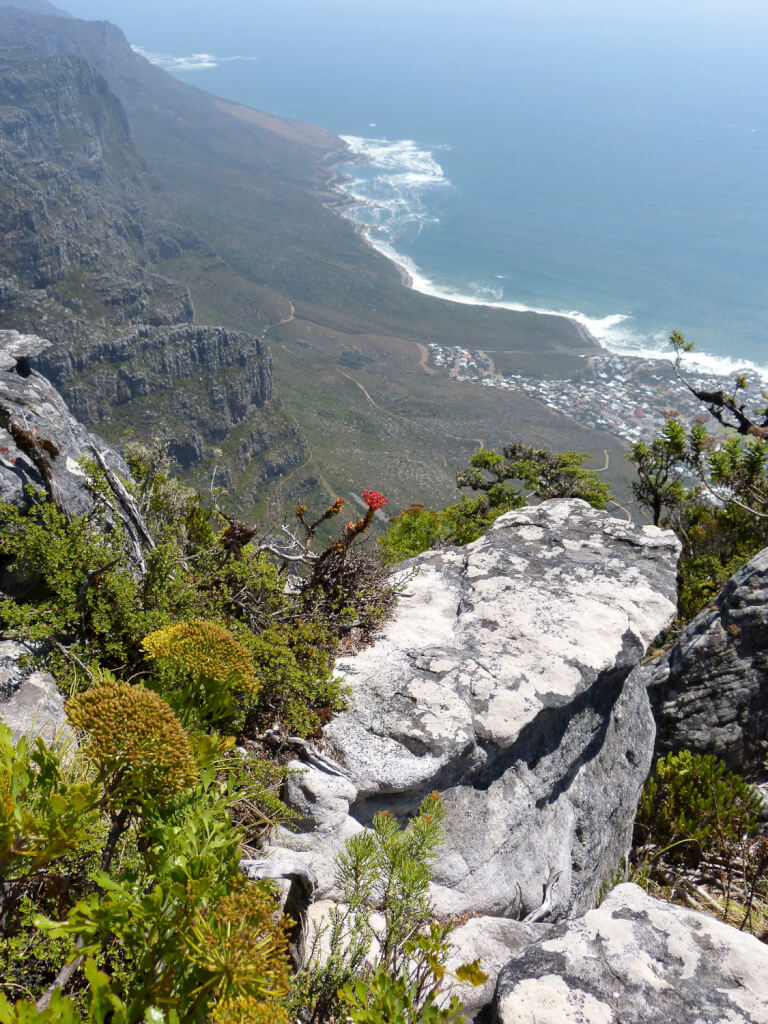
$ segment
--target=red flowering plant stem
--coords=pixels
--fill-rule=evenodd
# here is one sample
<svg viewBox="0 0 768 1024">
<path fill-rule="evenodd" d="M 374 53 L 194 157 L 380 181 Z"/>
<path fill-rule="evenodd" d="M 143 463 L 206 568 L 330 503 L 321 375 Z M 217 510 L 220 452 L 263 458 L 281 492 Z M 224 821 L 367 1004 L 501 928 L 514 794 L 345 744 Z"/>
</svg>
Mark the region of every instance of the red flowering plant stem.
<svg viewBox="0 0 768 1024">
<path fill-rule="evenodd" d="M 384 507 L 390 501 L 378 491 L 367 490 L 362 493 L 362 499 L 368 506 L 366 514 L 355 521 L 348 522 L 340 539 L 330 544 L 319 556 L 319 561 L 325 561 L 334 554 L 343 556 L 344 552 L 348 549 L 354 539 L 367 530 L 373 520 L 376 511 Z"/>
<path fill-rule="evenodd" d="M 319 554 L 310 550 L 316 533 L 321 524 L 340 514 L 344 505 L 344 498 L 336 498 L 316 520 L 310 522 L 307 518 L 307 506 L 303 504 L 296 505 L 294 514 L 304 534 L 302 539 L 284 525 L 282 529 L 289 539 L 289 545 L 281 547 L 267 543 L 260 544 L 258 550 L 278 557 L 288 564 L 300 562 L 315 566 L 333 555 L 343 557 L 347 549 L 355 538 L 369 528 L 376 512 L 388 504 L 389 500 L 378 491 L 367 490 L 362 493 L 362 498 L 368 507 L 364 516 L 354 521 L 348 522 L 340 538 L 332 542 Z M 255 529 L 248 531 L 248 540 L 255 534 Z"/>
<path fill-rule="evenodd" d="M 389 499 L 383 496 L 380 492 L 372 490 L 367 490 L 362 492 L 362 499 L 367 504 L 368 509 L 364 517 L 360 519 L 355 523 L 348 523 L 345 538 L 349 538 L 350 541 L 356 536 L 368 528 L 374 518 L 375 512 L 381 509 L 388 504 Z"/>
</svg>

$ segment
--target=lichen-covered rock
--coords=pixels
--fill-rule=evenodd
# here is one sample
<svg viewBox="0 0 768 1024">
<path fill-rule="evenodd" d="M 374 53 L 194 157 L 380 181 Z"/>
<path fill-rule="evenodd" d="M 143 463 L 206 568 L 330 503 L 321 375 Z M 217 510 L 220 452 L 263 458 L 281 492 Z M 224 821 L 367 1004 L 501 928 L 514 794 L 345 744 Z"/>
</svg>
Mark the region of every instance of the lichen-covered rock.
<svg viewBox="0 0 768 1024">
<path fill-rule="evenodd" d="M 373 647 L 336 663 L 352 692 L 351 707 L 324 729 L 327 745 L 344 767 L 355 797 L 328 775 L 325 794 L 320 770 L 300 802 L 304 825 L 295 835 L 283 831 L 275 842 L 301 854 L 318 874 L 321 895 L 334 895 L 334 857 L 347 837 L 385 808 L 406 818 L 430 790 L 441 791 L 446 808 L 446 841 L 433 867 L 433 898 L 440 913 L 520 917 L 540 907 L 549 878 L 560 875 L 552 894 L 551 915 L 580 912 L 593 904 L 602 883 L 627 850 L 638 797 L 650 765 L 654 728 L 644 687 L 626 680 L 650 641 L 675 613 L 675 568 L 679 544 L 670 532 L 623 523 L 576 500 L 554 501 L 506 514 L 474 545 L 421 555 L 394 617 Z"/>
<path fill-rule="evenodd" d="M 768 753 L 768 552 L 766 548 L 732 577 L 718 596 L 687 628 L 672 648 L 658 659 L 635 670 L 636 678 L 647 687 L 657 726 L 657 751 L 660 755 L 683 749 L 715 755 L 725 761 L 730 768 L 741 772 L 760 766 Z"/>
<path fill-rule="evenodd" d="M 30 359 L 39 355 L 48 343 L 42 339 L 12 331 L 0 331 L 0 499 L 24 509 L 30 501 L 23 488 L 29 483 L 45 491 L 46 485 L 39 467 L 30 452 L 19 440 L 21 430 L 46 443 L 45 455 L 58 493 L 65 508 L 72 515 L 88 512 L 93 506 L 92 495 L 86 486 L 86 476 L 77 461 L 84 456 L 92 457 L 91 446 L 97 445 L 112 469 L 123 476 L 128 476 L 128 469 L 121 457 L 74 419 L 63 400 L 47 379 L 28 367 Z"/>
<path fill-rule="evenodd" d="M 458 997 L 464 1006 L 464 1012 L 470 1021 L 493 1001 L 499 974 L 514 954 L 521 952 L 533 943 L 540 940 L 553 930 L 553 925 L 523 922 L 499 917 L 474 917 L 457 927 L 451 934 L 449 939 L 451 950 L 446 965 L 447 972 L 454 972 L 462 965 L 479 959 L 487 980 L 480 986 L 463 985 L 453 982 L 450 987 L 450 992 Z"/>
<path fill-rule="evenodd" d="M 768 947 L 752 936 L 704 914 L 654 900 L 635 885 L 625 884 L 614 889 L 599 908 L 555 928 L 551 934 L 528 947 L 506 966 L 498 979 L 493 1024 L 766 1024 L 768 1020 Z"/>
<path fill-rule="evenodd" d="M 59 741 L 71 742 L 74 734 L 66 722 L 63 697 L 50 673 L 23 667 L 20 660 L 30 653 L 23 645 L 12 641 L 0 641 L 0 720 L 10 727 L 15 739 L 23 735 L 33 738 L 39 735 L 48 743 Z"/>
</svg>

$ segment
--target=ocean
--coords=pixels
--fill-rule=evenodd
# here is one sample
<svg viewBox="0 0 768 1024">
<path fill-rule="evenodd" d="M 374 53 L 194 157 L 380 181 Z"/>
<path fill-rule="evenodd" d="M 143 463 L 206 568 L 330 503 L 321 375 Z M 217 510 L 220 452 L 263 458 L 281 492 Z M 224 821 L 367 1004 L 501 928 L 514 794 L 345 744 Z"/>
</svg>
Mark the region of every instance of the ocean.
<svg viewBox="0 0 768 1024">
<path fill-rule="evenodd" d="M 315 122 L 343 136 L 360 161 L 344 167 L 347 192 L 358 204 L 347 213 L 365 227 L 371 243 L 407 270 L 416 288 L 435 295 L 517 309 L 563 312 L 578 318 L 610 351 L 647 356 L 667 353 L 669 331 L 677 328 L 696 343 L 696 361 L 701 368 L 725 374 L 745 365 L 768 375 L 768 77 L 765 58 L 768 13 L 746 0 L 729 5 L 685 2 L 608 4 L 479 0 L 471 7 L 448 0 L 394 0 L 377 6 L 344 0 L 267 0 L 257 8 L 240 0 L 223 0 L 215 8 L 196 0 L 182 6 L 78 0 L 67 8 L 78 16 L 110 16 L 147 57 L 194 85 L 279 115 Z"/>
</svg>

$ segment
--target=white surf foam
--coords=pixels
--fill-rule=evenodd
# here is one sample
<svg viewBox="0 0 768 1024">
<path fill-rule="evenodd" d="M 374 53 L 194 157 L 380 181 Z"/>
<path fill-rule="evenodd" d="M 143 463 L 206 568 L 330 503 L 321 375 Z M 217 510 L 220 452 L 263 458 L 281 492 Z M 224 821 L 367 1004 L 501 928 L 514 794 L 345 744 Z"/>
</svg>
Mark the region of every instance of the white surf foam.
<svg viewBox="0 0 768 1024">
<path fill-rule="evenodd" d="M 208 70 L 218 67 L 222 63 L 238 61 L 257 61 L 261 58 L 253 56 L 240 56 L 218 57 L 212 54 L 200 53 L 183 56 L 177 56 L 151 51 L 136 45 L 132 45 L 133 50 L 154 64 L 168 71 L 184 72 Z"/>
<path fill-rule="evenodd" d="M 579 322 L 610 353 L 644 359 L 673 361 L 675 353 L 668 343 L 668 331 L 645 336 L 636 330 L 631 313 L 616 313 L 601 317 L 590 316 L 578 310 L 544 308 L 507 300 L 504 286 L 473 281 L 464 292 L 432 280 L 410 257 L 398 250 L 396 244 L 406 228 L 416 226 L 417 233 L 430 224 L 439 222 L 425 204 L 425 194 L 430 188 L 450 186 L 450 182 L 432 151 L 423 148 L 413 140 L 395 140 L 342 136 L 360 164 L 367 166 L 372 172 L 369 176 L 349 177 L 339 188 L 357 204 L 344 214 L 360 225 L 368 242 L 403 271 L 413 289 L 433 297 L 464 304 L 488 306 L 518 312 L 563 316 Z M 696 351 L 682 355 L 684 367 L 707 375 L 731 378 L 738 372 L 748 372 L 768 382 L 768 365 L 762 366 L 750 361 Z M 497 281 L 508 281 L 507 276 L 496 274 Z"/>
<path fill-rule="evenodd" d="M 400 175 L 410 176 L 410 181 L 419 183 L 423 185 L 448 183 L 444 171 L 431 151 L 422 148 L 413 140 L 390 140 L 382 138 L 366 138 L 355 136 L 341 136 L 353 153 L 374 168 L 394 170 Z"/>
<path fill-rule="evenodd" d="M 439 219 L 426 201 L 426 195 L 431 189 L 450 187 L 449 180 L 432 152 L 421 147 L 413 140 L 393 140 L 352 136 L 342 136 L 356 159 L 354 166 L 345 168 L 353 173 L 341 183 L 341 188 L 355 203 L 345 214 L 362 227 L 373 244 L 393 246 L 405 235 L 411 239 L 417 238 L 427 224 L 439 223 Z"/>
</svg>

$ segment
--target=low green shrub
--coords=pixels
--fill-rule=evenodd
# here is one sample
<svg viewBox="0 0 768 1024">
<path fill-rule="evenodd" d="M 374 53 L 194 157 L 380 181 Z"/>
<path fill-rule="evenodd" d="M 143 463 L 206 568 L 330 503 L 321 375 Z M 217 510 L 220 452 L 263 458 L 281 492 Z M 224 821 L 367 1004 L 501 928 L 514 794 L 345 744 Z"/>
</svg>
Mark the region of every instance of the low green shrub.
<svg viewBox="0 0 768 1024">
<path fill-rule="evenodd" d="M 652 843 L 663 850 L 666 862 L 694 867 L 704 859 L 717 858 L 730 859 L 745 837 L 754 834 L 758 828 L 762 802 L 756 791 L 738 775 L 727 770 L 723 762 L 712 755 L 701 755 L 683 751 L 660 759 L 642 794 L 636 820 L 636 844 Z"/>
<path fill-rule="evenodd" d="M 255 704 L 260 688 L 251 653 L 222 626 L 203 620 L 189 620 L 167 626 L 144 638 L 142 646 L 153 665 L 156 683 L 188 725 L 236 729 L 242 726 L 248 706 Z"/>
<path fill-rule="evenodd" d="M 500 455 L 496 450 L 481 449 L 472 456 L 467 467 L 457 474 L 457 486 L 477 493 L 476 497 L 462 496 L 461 500 L 437 512 L 425 509 L 423 505 L 414 505 L 390 521 L 388 532 L 378 541 L 382 555 L 387 564 L 396 564 L 430 548 L 450 544 L 464 545 L 478 539 L 499 516 L 508 511 L 525 506 L 532 497 L 538 500 L 563 497 L 580 498 L 602 510 L 610 499 L 610 490 L 597 473 L 583 468 L 583 463 L 590 455 L 578 452 L 556 453 L 526 445 L 509 444 Z"/>
<path fill-rule="evenodd" d="M 331 908 L 328 923 L 314 930 L 305 966 L 295 977 L 288 1005 L 294 1012 L 301 1010 L 305 1024 L 322 1024 L 344 1018 L 343 1013 L 362 1024 L 380 1021 L 394 1024 L 439 1021 L 461 1021 L 461 1004 L 452 996 L 445 1016 L 438 1016 L 437 1002 L 448 981 L 459 978 L 464 984 L 482 984 L 486 979 L 477 961 L 463 966 L 452 976 L 444 968 L 450 952 L 451 925 L 436 922 L 429 894 L 430 864 L 443 840 L 444 805 L 437 792 L 425 797 L 417 814 L 402 829 L 393 816 L 384 811 L 374 818 L 371 829 L 357 833 L 347 841 L 344 852 L 337 858 L 338 883 L 343 895 L 341 907 Z M 373 912 L 381 915 L 384 929 L 377 933 L 370 919 Z M 398 1016 L 406 1005 L 408 1016 Z"/>
</svg>

